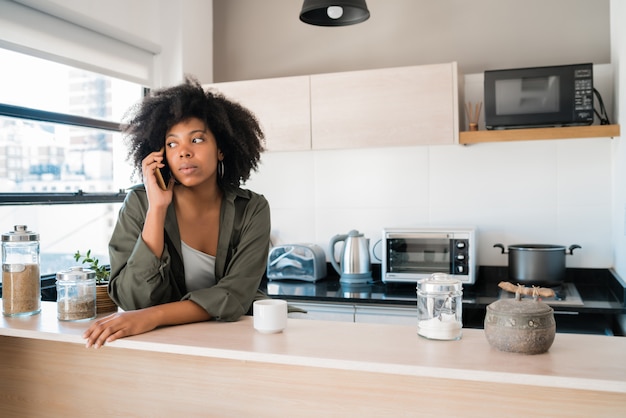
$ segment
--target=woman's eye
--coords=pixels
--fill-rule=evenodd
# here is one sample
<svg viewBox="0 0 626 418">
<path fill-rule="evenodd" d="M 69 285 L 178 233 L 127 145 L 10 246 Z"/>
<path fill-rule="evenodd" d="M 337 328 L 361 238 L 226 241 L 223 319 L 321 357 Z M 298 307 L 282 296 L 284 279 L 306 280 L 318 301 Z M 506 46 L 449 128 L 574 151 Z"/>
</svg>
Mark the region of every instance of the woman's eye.
<svg viewBox="0 0 626 418">
<path fill-rule="evenodd" d="M 201 137 L 197 137 L 192 139 L 192 142 L 197 143 L 205 141 L 203 140 L 205 139 Z"/>
<path fill-rule="evenodd" d="M 166 143 L 166 147 L 171 148 L 175 147 L 176 145 L 176 143 L 172 142 L 168 142 L 170 143 Z"/>
</svg>

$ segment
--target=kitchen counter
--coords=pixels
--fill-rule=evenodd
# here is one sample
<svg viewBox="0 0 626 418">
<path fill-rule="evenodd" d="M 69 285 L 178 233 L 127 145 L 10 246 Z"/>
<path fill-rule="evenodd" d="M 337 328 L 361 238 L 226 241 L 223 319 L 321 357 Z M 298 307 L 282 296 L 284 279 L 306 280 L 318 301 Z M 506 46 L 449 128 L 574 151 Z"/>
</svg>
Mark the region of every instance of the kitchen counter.
<svg viewBox="0 0 626 418">
<path fill-rule="evenodd" d="M 609 269 L 567 268 L 565 282 L 575 284 L 584 303 L 572 306 L 554 305 L 557 321 L 557 332 L 584 333 L 623 336 L 626 330 L 622 329 L 617 316 L 626 314 L 626 282 Z M 327 264 L 328 277 L 314 283 L 292 280 L 261 281 L 261 289 L 272 297 L 284 298 L 291 302 L 320 303 L 363 305 L 407 308 L 416 306 L 416 293 L 415 284 L 399 283 L 383 283 L 380 279 L 380 264 L 372 264 L 374 283 L 366 285 L 347 285 L 340 283 L 339 278 L 332 266 Z M 504 266 L 480 266 L 475 285 L 463 285 L 463 323 L 466 328 L 482 328 L 487 305 L 498 299 L 499 291 L 497 284 L 501 281 L 508 281 L 508 268 Z M 42 299 L 46 301 L 56 301 L 56 276 L 42 277 Z"/>
<path fill-rule="evenodd" d="M 0 416 L 80 416 L 100 414 L 110 416 L 377 416 L 435 415 L 442 416 L 619 416 L 626 408 L 626 339 L 592 335 L 558 334 L 549 353 L 531 356 L 500 352 L 489 347 L 482 330 L 465 329 L 460 341 L 430 341 L 416 335 L 416 327 L 291 319 L 284 333 L 267 335 L 254 332 L 251 316 L 232 323 L 208 322 L 163 328 L 144 334 L 119 340 L 97 350 L 85 348 L 81 335 L 91 322 L 61 322 L 56 319 L 56 303 L 43 301 L 41 314 L 30 317 L 0 319 Z"/>
</svg>

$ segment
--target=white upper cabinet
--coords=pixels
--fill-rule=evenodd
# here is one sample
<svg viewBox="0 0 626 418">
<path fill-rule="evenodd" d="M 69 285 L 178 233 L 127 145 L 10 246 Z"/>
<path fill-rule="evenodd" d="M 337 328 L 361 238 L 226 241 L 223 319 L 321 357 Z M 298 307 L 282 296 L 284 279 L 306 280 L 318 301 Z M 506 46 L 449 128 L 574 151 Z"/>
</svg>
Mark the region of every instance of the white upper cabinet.
<svg viewBox="0 0 626 418">
<path fill-rule="evenodd" d="M 402 146 L 444 144 L 457 144 L 459 133 L 459 76 L 456 62 L 452 63 L 311 75 L 311 104 L 312 148 L 316 150 L 367 147 Z"/>
<path fill-rule="evenodd" d="M 264 131 L 266 139 L 266 150 L 271 151 L 290 151 L 311 150 L 311 142 L 309 76 L 298 76 L 294 77 L 288 77 L 209 84 L 202 86 L 206 88 L 213 88 L 246 107 L 255 113 Z"/>
<path fill-rule="evenodd" d="M 257 115 L 266 135 L 268 151 L 293 151 L 398 146 L 459 144 L 459 78 L 457 63 L 452 63 L 358 71 L 208 84 L 205 88 L 214 88 L 252 110 Z"/>
</svg>

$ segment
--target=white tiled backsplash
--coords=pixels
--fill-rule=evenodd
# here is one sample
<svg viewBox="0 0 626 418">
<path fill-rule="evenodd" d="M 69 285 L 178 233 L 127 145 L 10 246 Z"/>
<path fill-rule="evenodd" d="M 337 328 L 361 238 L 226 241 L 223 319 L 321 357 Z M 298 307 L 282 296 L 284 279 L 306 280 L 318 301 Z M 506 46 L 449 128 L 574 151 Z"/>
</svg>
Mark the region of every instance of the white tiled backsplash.
<svg viewBox="0 0 626 418">
<path fill-rule="evenodd" d="M 259 168 L 245 186 L 266 196 L 272 209 L 272 236 L 274 244 L 312 242 L 321 245 L 329 256 L 328 243 L 333 235 L 357 229 L 370 238 L 372 247 L 381 238 L 383 227 L 446 226 L 475 226 L 478 231 L 478 265 L 506 265 L 508 261 L 493 244 L 539 243 L 564 245 L 579 244 L 582 248 L 566 258 L 568 267 L 606 268 L 612 265 L 611 231 L 611 138 L 587 139 L 490 143 L 467 146 L 460 145 L 266 153 Z"/>
</svg>

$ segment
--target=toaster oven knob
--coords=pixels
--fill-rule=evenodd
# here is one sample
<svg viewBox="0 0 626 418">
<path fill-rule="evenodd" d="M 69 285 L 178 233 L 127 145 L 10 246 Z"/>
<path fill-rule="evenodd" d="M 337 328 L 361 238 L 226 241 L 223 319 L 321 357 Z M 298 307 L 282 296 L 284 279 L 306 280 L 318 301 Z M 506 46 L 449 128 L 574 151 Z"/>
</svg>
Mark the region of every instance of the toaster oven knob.
<svg viewBox="0 0 626 418">
<path fill-rule="evenodd" d="M 464 241 L 457 241 L 456 243 L 456 247 L 459 249 L 461 249 L 465 248 L 466 245 Z"/>
<path fill-rule="evenodd" d="M 456 259 L 460 261 L 465 260 L 465 258 L 466 258 L 464 254 L 458 254 L 456 257 Z"/>
<path fill-rule="evenodd" d="M 465 270 L 464 266 L 460 265 L 458 266 L 457 267 L 457 272 L 458 274 L 462 274 L 466 271 Z"/>
</svg>

